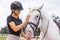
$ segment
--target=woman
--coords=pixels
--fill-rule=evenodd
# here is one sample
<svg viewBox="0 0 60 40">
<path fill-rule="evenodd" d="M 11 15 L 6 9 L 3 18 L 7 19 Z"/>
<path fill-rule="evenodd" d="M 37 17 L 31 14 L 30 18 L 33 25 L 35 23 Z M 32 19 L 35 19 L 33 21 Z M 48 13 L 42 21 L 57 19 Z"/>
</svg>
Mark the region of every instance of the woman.
<svg viewBox="0 0 60 40">
<path fill-rule="evenodd" d="M 21 10 L 23 10 L 22 4 L 20 2 L 16 1 L 15 1 L 11 3 L 11 11 L 12 11 L 11 15 L 7 17 L 7 24 L 9 29 L 9 33 L 6 40 L 19 40 L 20 38 L 20 34 L 28 40 L 28 36 L 24 36 L 26 35 L 22 32 L 24 31 L 21 31 L 24 26 L 28 23 L 30 16 L 31 15 L 27 15 L 25 22 L 22 23 L 22 21 L 19 17 L 18 15 L 20 14 Z"/>
</svg>

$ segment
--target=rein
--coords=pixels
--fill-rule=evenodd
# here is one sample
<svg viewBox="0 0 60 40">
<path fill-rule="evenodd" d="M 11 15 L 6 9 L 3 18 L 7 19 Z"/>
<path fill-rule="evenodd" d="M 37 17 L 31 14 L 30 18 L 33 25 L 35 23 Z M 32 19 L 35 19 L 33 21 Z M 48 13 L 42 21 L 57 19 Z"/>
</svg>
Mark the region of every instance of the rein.
<svg viewBox="0 0 60 40">
<path fill-rule="evenodd" d="M 45 33 L 44 34 L 44 35 L 41 40 L 43 40 L 45 37 L 47 33 L 49 25 L 49 19 L 48 21 L 47 28 Z"/>
</svg>

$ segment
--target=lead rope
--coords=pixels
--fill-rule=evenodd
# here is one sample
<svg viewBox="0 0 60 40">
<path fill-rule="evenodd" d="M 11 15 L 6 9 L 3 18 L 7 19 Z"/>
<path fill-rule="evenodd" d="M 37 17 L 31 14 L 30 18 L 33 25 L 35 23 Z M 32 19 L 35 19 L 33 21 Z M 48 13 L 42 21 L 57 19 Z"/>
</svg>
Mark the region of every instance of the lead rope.
<svg viewBox="0 0 60 40">
<path fill-rule="evenodd" d="M 47 33 L 49 25 L 49 19 L 48 21 L 47 28 L 45 33 L 42 39 L 40 40 L 43 40 L 45 37 Z"/>
</svg>

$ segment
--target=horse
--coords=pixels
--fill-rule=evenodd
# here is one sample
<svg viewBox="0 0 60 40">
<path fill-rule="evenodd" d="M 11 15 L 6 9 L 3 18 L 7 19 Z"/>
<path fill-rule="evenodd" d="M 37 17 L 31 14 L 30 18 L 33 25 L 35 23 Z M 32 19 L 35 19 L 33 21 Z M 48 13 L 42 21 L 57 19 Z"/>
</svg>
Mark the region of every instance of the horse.
<svg viewBox="0 0 60 40">
<path fill-rule="evenodd" d="M 59 29 L 50 16 L 48 16 L 48 14 L 42 10 L 42 7 L 38 7 L 40 8 L 35 8 L 31 10 L 30 10 L 29 14 L 30 12 L 30 18 L 29 22 L 31 23 L 28 23 L 29 25 L 28 24 L 25 30 L 26 35 L 29 35 L 30 38 L 33 38 L 34 36 L 34 32 L 35 30 L 36 32 L 36 28 L 40 28 L 41 31 L 40 36 L 40 40 L 60 40 L 60 38 Z M 34 28 L 34 31 L 33 30 Z"/>
</svg>

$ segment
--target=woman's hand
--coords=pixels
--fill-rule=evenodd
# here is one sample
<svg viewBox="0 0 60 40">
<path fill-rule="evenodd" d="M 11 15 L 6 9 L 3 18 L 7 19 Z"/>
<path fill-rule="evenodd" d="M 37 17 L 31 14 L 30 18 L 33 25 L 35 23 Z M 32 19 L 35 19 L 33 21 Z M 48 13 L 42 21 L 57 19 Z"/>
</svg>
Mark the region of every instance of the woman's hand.
<svg viewBox="0 0 60 40">
<path fill-rule="evenodd" d="M 25 38 L 26 40 L 30 40 L 31 39 L 27 36 L 29 35 L 26 35 L 23 31 L 22 29 L 21 32 L 21 36 Z"/>
<path fill-rule="evenodd" d="M 30 15 L 27 15 L 25 22 L 26 25 L 29 21 Z"/>
<path fill-rule="evenodd" d="M 27 36 L 26 35 L 26 40 L 30 40 L 31 39 Z"/>
</svg>

